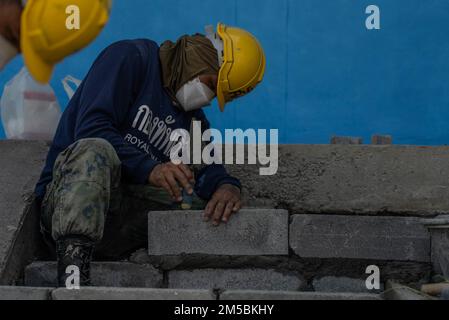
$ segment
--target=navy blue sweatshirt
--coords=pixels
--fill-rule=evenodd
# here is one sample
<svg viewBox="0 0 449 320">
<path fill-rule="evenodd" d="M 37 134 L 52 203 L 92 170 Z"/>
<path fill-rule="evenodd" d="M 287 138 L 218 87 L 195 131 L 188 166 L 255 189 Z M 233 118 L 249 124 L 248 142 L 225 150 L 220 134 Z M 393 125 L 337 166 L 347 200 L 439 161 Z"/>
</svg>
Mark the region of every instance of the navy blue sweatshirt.
<svg viewBox="0 0 449 320">
<path fill-rule="evenodd" d="M 57 156 L 75 142 L 87 138 L 101 138 L 107 140 L 115 149 L 122 163 L 122 181 L 131 184 L 147 184 L 150 173 L 156 165 L 170 161 L 170 150 L 173 145 L 170 141 L 170 133 L 177 129 L 186 129 L 190 132 L 192 117 L 203 122 L 203 130 L 208 128 L 209 124 L 202 110 L 186 113 L 175 106 L 162 86 L 158 44 L 149 40 L 119 41 L 103 51 L 96 60 L 62 116 L 42 174 L 35 190 L 37 198 L 41 201 L 45 195 L 46 187 L 52 180 L 52 172 Z M 240 181 L 228 175 L 223 165 L 210 165 L 201 170 L 197 177 L 196 193 L 205 200 L 209 200 L 218 187 L 224 184 L 232 184 L 240 187 Z"/>
</svg>

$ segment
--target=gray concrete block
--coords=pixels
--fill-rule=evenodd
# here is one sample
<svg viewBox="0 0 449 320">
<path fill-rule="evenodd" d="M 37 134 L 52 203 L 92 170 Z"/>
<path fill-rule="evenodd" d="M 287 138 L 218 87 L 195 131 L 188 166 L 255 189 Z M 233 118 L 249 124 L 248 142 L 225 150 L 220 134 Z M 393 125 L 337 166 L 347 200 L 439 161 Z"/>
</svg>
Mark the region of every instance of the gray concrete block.
<svg viewBox="0 0 449 320">
<path fill-rule="evenodd" d="M 279 150 L 279 170 L 275 176 L 259 176 L 260 165 L 226 166 L 229 172 L 240 179 L 244 188 L 245 201 L 250 203 L 252 199 L 269 199 L 277 207 L 288 208 L 290 213 L 343 214 L 365 214 L 382 215 L 386 213 L 393 215 L 414 215 L 433 216 L 439 213 L 449 213 L 449 168 L 447 161 L 449 154 L 449 147 L 386 146 L 304 145 L 280 145 Z"/>
<path fill-rule="evenodd" d="M 339 293 L 369 293 L 373 294 L 374 293 L 378 294 L 384 291 L 384 287 L 382 284 L 380 290 L 368 290 L 366 284 L 366 280 L 358 279 L 343 277 L 322 277 L 324 278 L 314 279 L 313 282 L 313 287 L 316 292 Z"/>
<path fill-rule="evenodd" d="M 392 136 L 388 135 L 373 135 L 371 139 L 371 144 L 374 145 L 391 145 L 393 144 L 393 140 Z"/>
<path fill-rule="evenodd" d="M 9 285 L 14 283 L 21 271 L 23 261 L 30 258 L 30 250 L 35 244 L 34 235 L 28 232 L 27 242 L 26 246 L 20 245 L 25 241 L 19 238 L 23 228 L 30 229 L 27 224 L 26 218 L 30 203 L 30 196 L 39 177 L 44 164 L 48 148 L 46 144 L 42 142 L 10 141 L 0 141 L 0 258 L 0 284 Z"/>
<path fill-rule="evenodd" d="M 331 138 L 331 144 L 334 145 L 362 145 L 363 143 L 363 139 L 359 137 L 347 137 L 335 136 Z"/>
<path fill-rule="evenodd" d="M 264 290 L 281 290 L 294 291 L 302 289 L 306 284 L 303 278 L 293 273 L 285 274 L 273 270 L 251 269 L 199 269 L 191 271 L 172 271 L 168 273 L 168 278 L 169 288 L 196 289 L 217 289 Z"/>
<path fill-rule="evenodd" d="M 429 229 L 431 236 L 431 241 L 432 245 L 431 254 L 432 265 L 435 272 L 443 275 L 447 278 L 449 278 L 449 228 L 444 228 L 433 227 Z"/>
<path fill-rule="evenodd" d="M 162 286 L 163 276 L 161 272 L 151 266 L 120 262 L 114 263 L 93 263 L 91 267 L 91 277 L 93 286 L 108 287 L 157 288 Z M 57 274 L 57 266 L 55 262 L 35 262 L 25 268 L 25 284 L 30 287 L 57 286 L 56 278 Z"/>
<path fill-rule="evenodd" d="M 149 254 L 154 256 L 188 254 L 229 255 L 249 256 L 262 255 L 288 255 L 288 212 L 284 210 L 269 210 L 265 209 L 251 210 L 247 209 L 234 216 L 228 224 L 217 227 L 203 221 L 203 212 L 197 211 L 149 212 Z"/>
<path fill-rule="evenodd" d="M 52 296 L 53 300 L 162 300 L 216 300 L 216 296 L 212 291 L 204 290 L 183 290 L 161 289 L 112 288 L 90 287 L 77 290 L 57 289 L 52 292 Z"/>
<path fill-rule="evenodd" d="M 282 300 L 304 300 L 306 301 L 319 300 L 382 300 L 379 295 L 373 294 L 344 293 L 331 293 L 309 292 L 287 292 L 265 291 L 225 291 L 219 295 L 219 300 L 236 301 L 245 301 L 258 300 L 262 301 L 267 300 L 273 300 L 277 301 Z"/>
<path fill-rule="evenodd" d="M 9 301 L 16 300 L 50 300 L 50 295 L 53 288 L 33 288 L 29 287 L 7 286 L 0 286 L 0 300 L 11 300 Z"/>
<path fill-rule="evenodd" d="M 290 226 L 290 245 L 294 252 L 301 257 L 308 258 L 340 258 L 403 261 L 430 262 L 430 235 L 421 223 L 420 219 L 400 217 L 336 216 L 322 215 L 295 215 Z"/>
</svg>

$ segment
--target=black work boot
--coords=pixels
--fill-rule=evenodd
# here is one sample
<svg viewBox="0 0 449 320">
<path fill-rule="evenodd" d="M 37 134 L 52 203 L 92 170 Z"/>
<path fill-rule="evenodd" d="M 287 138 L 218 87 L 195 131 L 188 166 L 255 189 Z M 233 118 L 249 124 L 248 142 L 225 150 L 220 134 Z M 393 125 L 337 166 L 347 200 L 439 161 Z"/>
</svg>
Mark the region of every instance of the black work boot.
<svg viewBox="0 0 449 320">
<path fill-rule="evenodd" d="M 66 280 L 74 274 L 70 273 L 66 273 L 66 271 L 73 272 L 73 270 L 66 268 L 71 267 L 76 267 L 79 269 L 80 279 L 80 287 L 91 285 L 90 276 L 90 265 L 94 249 L 94 243 L 90 240 L 84 237 L 72 236 L 74 237 L 65 237 L 56 241 L 56 251 L 58 263 L 58 286 L 66 288 Z"/>
</svg>

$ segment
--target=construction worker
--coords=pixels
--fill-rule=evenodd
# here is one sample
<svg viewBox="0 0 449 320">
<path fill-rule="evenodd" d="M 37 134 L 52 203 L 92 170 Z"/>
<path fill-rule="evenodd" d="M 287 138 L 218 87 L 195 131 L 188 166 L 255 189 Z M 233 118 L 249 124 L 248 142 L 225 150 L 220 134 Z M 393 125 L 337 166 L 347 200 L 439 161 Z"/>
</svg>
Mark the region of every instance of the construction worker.
<svg viewBox="0 0 449 320">
<path fill-rule="evenodd" d="M 48 83 L 55 65 L 68 56 L 82 49 L 95 39 L 108 21 L 111 0 L 0 0 L 0 71 L 13 58 L 19 53 L 23 54 L 25 63 L 31 75 L 38 81 L 42 83 Z M 79 14 L 81 23 L 77 26 L 70 24 L 70 19 L 77 17 L 71 17 L 70 13 Z"/>
<path fill-rule="evenodd" d="M 152 210 L 180 209 L 185 199 L 190 198 L 190 209 L 205 210 L 204 218 L 217 226 L 222 222 L 226 223 L 241 207 L 241 186 L 239 180 L 230 176 L 221 164 L 204 166 L 195 174 L 186 164 L 175 165 L 170 159 L 170 138 L 173 131 L 179 129 L 190 130 L 194 118 L 202 122 L 204 131 L 210 126 L 202 109 L 216 97 L 222 112 L 227 103 L 250 92 L 262 81 L 265 69 L 265 57 L 262 47 L 254 36 L 244 30 L 219 24 L 217 30 L 207 37 L 199 34 L 181 37 L 176 43 L 165 41 L 160 48 L 155 42 L 148 40 L 121 41 L 105 49 L 96 60 L 62 116 L 40 180 L 36 188 L 37 199 L 41 202 L 41 223 L 46 242 L 55 246 L 58 262 L 58 281 L 60 286 L 65 286 L 67 266 L 79 266 L 82 285 L 90 285 L 89 268 L 93 253 L 100 259 L 120 259 L 147 244 L 147 213 Z"/>
</svg>

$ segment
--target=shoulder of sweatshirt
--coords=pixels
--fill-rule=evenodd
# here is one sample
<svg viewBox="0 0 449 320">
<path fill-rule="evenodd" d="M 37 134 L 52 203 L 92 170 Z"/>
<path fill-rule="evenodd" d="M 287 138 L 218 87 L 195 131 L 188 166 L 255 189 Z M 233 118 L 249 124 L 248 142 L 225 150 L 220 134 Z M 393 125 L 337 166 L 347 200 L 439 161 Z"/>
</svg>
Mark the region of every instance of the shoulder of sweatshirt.
<svg viewBox="0 0 449 320">
<path fill-rule="evenodd" d="M 146 39 L 136 39 L 134 40 L 123 40 L 113 43 L 104 49 L 98 58 L 100 58 L 105 55 L 111 54 L 115 56 L 119 59 L 120 55 L 122 57 L 134 55 L 144 61 L 148 61 L 148 58 L 154 55 L 158 54 L 159 48 L 158 44 L 152 40 Z"/>
<path fill-rule="evenodd" d="M 200 121 L 202 125 L 202 131 L 210 129 L 211 126 L 209 121 L 203 109 L 199 109 L 193 113 L 193 117 L 197 120 L 195 121 Z"/>
</svg>

